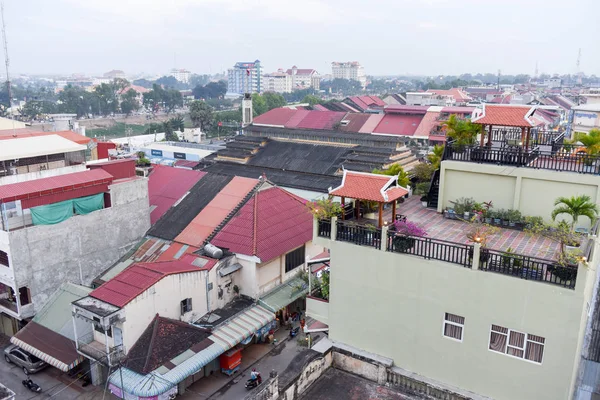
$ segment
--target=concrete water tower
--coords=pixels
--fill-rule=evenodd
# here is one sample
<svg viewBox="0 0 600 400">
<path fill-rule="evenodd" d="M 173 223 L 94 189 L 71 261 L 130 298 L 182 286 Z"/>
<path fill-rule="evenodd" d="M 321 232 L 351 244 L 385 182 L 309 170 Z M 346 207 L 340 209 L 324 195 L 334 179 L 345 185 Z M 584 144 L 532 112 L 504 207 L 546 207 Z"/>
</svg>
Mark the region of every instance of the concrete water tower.
<svg viewBox="0 0 600 400">
<path fill-rule="evenodd" d="M 242 127 L 244 127 L 252 123 L 253 118 L 252 97 L 250 93 L 245 93 L 242 100 Z"/>
</svg>

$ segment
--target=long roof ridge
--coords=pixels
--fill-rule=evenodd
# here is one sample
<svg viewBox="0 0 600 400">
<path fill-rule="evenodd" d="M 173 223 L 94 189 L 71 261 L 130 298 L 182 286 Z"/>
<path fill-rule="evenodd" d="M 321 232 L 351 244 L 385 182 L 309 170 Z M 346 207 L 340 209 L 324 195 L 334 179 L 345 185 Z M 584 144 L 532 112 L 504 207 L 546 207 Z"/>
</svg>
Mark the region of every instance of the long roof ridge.
<svg viewBox="0 0 600 400">
<path fill-rule="evenodd" d="M 147 350 L 146 356 L 144 362 L 143 370 L 146 371 L 149 362 L 151 357 L 151 351 L 152 345 L 156 337 L 157 332 L 160 324 L 160 317 L 158 313 L 156 313 L 156 314 L 152 321 L 151 320 L 151 324 L 153 324 L 152 333 Z"/>
</svg>

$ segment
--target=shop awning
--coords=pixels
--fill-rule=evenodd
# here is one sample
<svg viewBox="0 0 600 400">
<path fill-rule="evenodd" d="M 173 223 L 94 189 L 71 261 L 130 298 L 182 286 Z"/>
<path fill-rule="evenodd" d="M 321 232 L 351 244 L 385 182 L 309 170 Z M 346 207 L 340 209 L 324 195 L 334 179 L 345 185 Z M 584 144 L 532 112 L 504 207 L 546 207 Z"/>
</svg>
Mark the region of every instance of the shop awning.
<svg viewBox="0 0 600 400">
<path fill-rule="evenodd" d="M 14 344 L 20 347 L 51 365 L 63 371 L 67 372 L 84 360 L 83 357 L 77 353 L 75 343 L 70 339 L 62 335 L 32 321 L 9 340 Z"/>
<path fill-rule="evenodd" d="M 224 267 L 219 270 L 219 275 L 222 277 L 226 276 L 242 268 L 242 265 L 238 263 L 234 263 L 234 264 Z"/>
<path fill-rule="evenodd" d="M 274 313 L 258 305 L 249 308 L 245 311 L 239 314 L 224 324 L 215 329 L 209 338 L 215 342 L 220 344 L 228 350 L 252 335 L 266 325 L 275 319 Z"/>
<path fill-rule="evenodd" d="M 274 313 L 295 301 L 296 300 L 304 296 L 308 293 L 308 285 L 301 277 L 296 277 L 289 280 L 283 284 L 272 290 L 267 294 L 259 299 L 258 303 Z"/>
</svg>

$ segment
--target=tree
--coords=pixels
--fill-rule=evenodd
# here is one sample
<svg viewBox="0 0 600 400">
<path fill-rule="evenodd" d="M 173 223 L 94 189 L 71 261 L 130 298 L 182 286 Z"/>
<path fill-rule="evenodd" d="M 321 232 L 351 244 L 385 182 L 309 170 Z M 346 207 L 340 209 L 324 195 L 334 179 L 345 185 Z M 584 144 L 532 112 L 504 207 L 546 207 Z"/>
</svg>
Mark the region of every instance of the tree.
<svg viewBox="0 0 600 400">
<path fill-rule="evenodd" d="M 268 110 L 269 110 L 287 105 L 287 103 L 285 99 L 281 94 L 271 92 L 267 92 L 262 95 L 262 96 L 265 101 Z"/>
<path fill-rule="evenodd" d="M 406 188 L 410 185 L 410 179 L 408 175 L 400 164 L 394 164 L 387 169 L 383 170 L 379 170 L 377 169 L 373 170 L 373 173 L 391 176 L 398 176 L 397 182 L 399 186 Z"/>
<path fill-rule="evenodd" d="M 122 112 L 129 116 L 133 111 L 137 111 L 140 107 L 139 101 L 137 99 L 137 93 L 134 89 L 130 89 L 122 95 L 121 98 L 122 99 L 120 107 Z"/>
<path fill-rule="evenodd" d="M 68 85 L 59 93 L 59 104 L 58 108 L 61 113 L 73 113 L 80 117 L 86 115 L 90 112 L 92 104 L 92 94 L 77 86 Z"/>
<path fill-rule="evenodd" d="M 582 133 L 576 134 L 574 140 L 575 142 L 579 141 L 585 146 L 585 150 L 588 155 L 592 156 L 596 155 L 600 153 L 600 129 L 592 129 L 586 134 Z"/>
<path fill-rule="evenodd" d="M 571 228 L 572 230 L 578 221 L 579 217 L 584 216 L 589 218 L 593 222 L 598 214 L 598 206 L 592 201 L 590 196 L 586 195 L 578 195 L 580 196 L 562 197 L 557 198 L 554 203 L 555 208 L 552 212 L 551 216 L 554 221 L 558 215 L 565 214 L 569 215 L 572 219 Z"/>
<path fill-rule="evenodd" d="M 189 107 L 190 117 L 193 127 L 198 128 L 203 132 L 207 132 L 210 128 L 212 124 L 213 120 L 213 109 L 204 102 L 196 100 L 196 101 L 191 102 Z"/>
<path fill-rule="evenodd" d="M 265 113 L 270 110 L 268 108 L 265 100 L 261 95 L 257 94 L 253 94 L 252 96 L 252 100 L 253 116 L 255 117 Z"/>
<path fill-rule="evenodd" d="M 180 132 L 184 132 L 184 118 L 180 115 L 177 116 L 172 118 L 168 121 L 170 122 L 173 129 L 175 130 L 179 130 Z"/>
<path fill-rule="evenodd" d="M 424 163 L 420 163 L 413 167 L 412 172 L 413 174 L 416 178 L 418 182 L 429 182 L 435 170 L 431 164 Z"/>
<path fill-rule="evenodd" d="M 47 101 L 31 100 L 26 103 L 21 109 L 21 115 L 27 118 L 32 119 L 36 119 L 41 116 L 45 114 L 51 114 L 56 112 L 56 106 L 54 103 Z"/>
<path fill-rule="evenodd" d="M 227 82 L 223 80 L 216 82 L 210 82 L 203 86 L 201 85 L 196 85 L 192 91 L 195 99 L 205 99 L 203 100 L 222 98 L 226 94 L 227 88 Z"/>
<path fill-rule="evenodd" d="M 133 84 L 134 85 L 143 87 L 149 89 L 151 89 L 153 85 L 153 82 L 146 79 L 137 79 L 132 82 Z"/>
<path fill-rule="evenodd" d="M 427 157 L 428 161 L 430 162 L 433 167 L 434 171 L 435 170 L 439 169 L 442 159 L 444 151 L 444 145 L 435 145 L 433 149 L 432 153 L 428 154 Z"/>
<path fill-rule="evenodd" d="M 301 100 L 301 103 L 308 103 L 311 107 L 317 104 L 321 104 L 323 101 L 324 100 L 319 97 L 314 95 L 308 94 Z"/>
<path fill-rule="evenodd" d="M 355 80 L 351 80 L 338 78 L 335 78 L 334 80 L 321 82 L 320 86 L 321 90 L 330 91 L 336 93 L 340 93 L 346 95 L 356 94 L 362 92 L 362 86 L 360 82 Z"/>
<path fill-rule="evenodd" d="M 170 120 L 163 123 L 163 129 L 165 133 L 165 140 L 168 141 L 175 141 L 175 142 L 179 141 L 179 137 L 175 134 Z"/>
<path fill-rule="evenodd" d="M 158 111 L 163 102 L 164 94 L 165 90 L 161 86 L 157 84 L 153 84 L 152 88 L 153 89 L 143 95 L 143 105 L 147 108 L 154 112 Z"/>
<path fill-rule="evenodd" d="M 481 132 L 481 125 L 473 124 L 470 120 L 459 118 L 454 114 L 452 114 L 447 121 L 444 122 L 443 129 L 450 138 L 455 140 L 457 145 L 461 146 L 472 145 L 475 141 L 477 134 Z"/>
<path fill-rule="evenodd" d="M 167 114 L 171 113 L 176 108 L 183 106 L 183 98 L 181 92 L 175 89 L 169 89 L 163 92 L 163 101 Z"/>
</svg>

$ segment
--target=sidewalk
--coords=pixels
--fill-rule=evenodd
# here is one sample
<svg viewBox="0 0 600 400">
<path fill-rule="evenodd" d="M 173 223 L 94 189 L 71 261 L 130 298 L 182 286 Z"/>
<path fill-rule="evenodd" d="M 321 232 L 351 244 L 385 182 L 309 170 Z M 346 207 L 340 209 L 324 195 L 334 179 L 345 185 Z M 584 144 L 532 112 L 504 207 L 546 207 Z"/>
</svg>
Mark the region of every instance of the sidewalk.
<svg viewBox="0 0 600 400">
<path fill-rule="evenodd" d="M 297 338 L 289 338 L 289 330 L 281 329 L 274 335 L 278 339 L 276 345 L 255 344 L 243 350 L 242 357 L 241 372 L 229 377 L 219 372 L 203 379 L 189 387 L 184 395 L 179 397 L 183 399 L 203 399 L 236 400 L 243 399 L 248 392 L 244 385 L 249 376 L 251 368 L 255 368 L 260 371 L 264 379 L 268 378 L 270 371 L 275 370 L 279 372 L 283 372 L 297 353 L 307 348 L 298 345 Z M 313 342 L 319 339 L 322 335 L 313 335 Z"/>
</svg>

